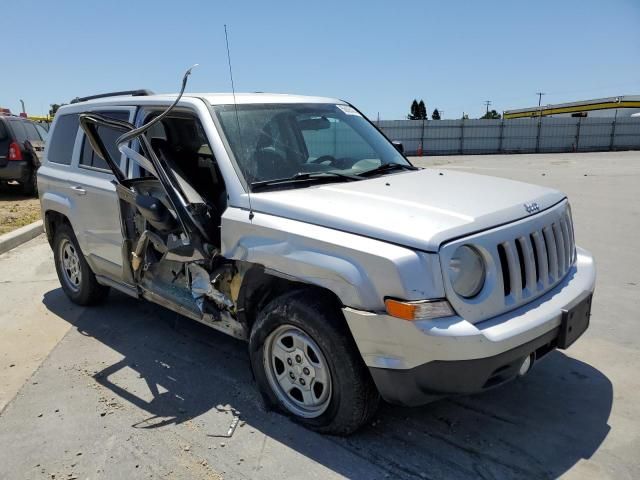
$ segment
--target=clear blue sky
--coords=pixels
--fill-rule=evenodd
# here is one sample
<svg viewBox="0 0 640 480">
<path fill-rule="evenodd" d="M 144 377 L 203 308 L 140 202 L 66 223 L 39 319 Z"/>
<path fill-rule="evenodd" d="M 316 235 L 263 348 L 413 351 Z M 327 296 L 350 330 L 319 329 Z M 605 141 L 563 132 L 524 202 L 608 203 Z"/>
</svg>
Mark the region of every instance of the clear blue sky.
<svg viewBox="0 0 640 480">
<path fill-rule="evenodd" d="M 382 119 L 404 118 L 414 97 L 425 99 L 429 113 L 436 107 L 445 111 L 446 118 L 459 118 L 464 110 L 474 118 L 484 112 L 483 100 L 491 100 L 498 111 L 537 104 L 536 91 L 547 91 L 543 104 L 623 94 L 640 94 L 640 0 L 564 1 L 374 1 L 215 1 L 114 0 L 110 1 L 34 0 L 2 0 L 0 7 L 2 49 L 0 73 L 0 105 L 18 112 L 23 98 L 31 115 L 46 111 L 50 103 L 67 102 L 75 96 L 122 89 L 149 88 L 157 92 L 176 92 L 183 69 L 197 62 L 202 66 L 191 76 L 189 91 L 230 91 L 222 24 L 228 23 L 236 91 L 268 91 L 333 96 L 350 100 L 373 119 L 379 113 Z"/>
</svg>

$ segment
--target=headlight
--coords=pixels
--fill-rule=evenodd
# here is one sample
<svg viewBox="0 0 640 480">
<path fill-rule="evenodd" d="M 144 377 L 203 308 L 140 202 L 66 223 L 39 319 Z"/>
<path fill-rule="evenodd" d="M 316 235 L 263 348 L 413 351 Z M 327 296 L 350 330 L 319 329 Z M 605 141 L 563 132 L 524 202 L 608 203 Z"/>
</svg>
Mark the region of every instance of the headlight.
<svg viewBox="0 0 640 480">
<path fill-rule="evenodd" d="M 468 245 L 464 245 L 457 248 L 449 263 L 449 275 L 454 291 L 459 295 L 465 298 L 471 298 L 478 294 L 481 290 L 484 284 L 486 274 L 484 261 L 481 255 L 475 248 Z"/>
</svg>

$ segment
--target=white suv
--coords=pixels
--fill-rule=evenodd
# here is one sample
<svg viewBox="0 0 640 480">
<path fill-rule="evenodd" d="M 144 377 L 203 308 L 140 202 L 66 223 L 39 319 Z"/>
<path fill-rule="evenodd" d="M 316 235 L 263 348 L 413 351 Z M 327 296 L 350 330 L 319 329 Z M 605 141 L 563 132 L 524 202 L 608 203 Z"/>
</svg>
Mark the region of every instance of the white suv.
<svg viewBox="0 0 640 480">
<path fill-rule="evenodd" d="M 416 405 L 449 395 L 472 393 L 496 386 L 524 374 L 549 351 L 568 347 L 588 326 L 596 272 L 591 254 L 575 246 L 571 214 L 567 198 L 558 191 L 513 181 L 458 172 L 416 168 L 353 106 L 337 99 L 269 94 L 219 94 L 159 95 L 139 91 L 77 100 L 57 112 L 38 179 L 42 212 L 62 287 L 71 300 L 84 306 L 104 300 L 110 288 L 151 301 L 248 342 L 253 373 L 265 400 L 310 428 L 326 433 L 348 434 L 369 420 L 380 398 L 403 405 Z"/>
</svg>

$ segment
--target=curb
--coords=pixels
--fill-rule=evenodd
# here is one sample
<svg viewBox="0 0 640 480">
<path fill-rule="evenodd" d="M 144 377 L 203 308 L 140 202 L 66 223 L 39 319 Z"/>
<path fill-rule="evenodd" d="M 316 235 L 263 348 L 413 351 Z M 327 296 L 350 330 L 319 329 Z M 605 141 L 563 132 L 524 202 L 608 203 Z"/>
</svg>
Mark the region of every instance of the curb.
<svg viewBox="0 0 640 480">
<path fill-rule="evenodd" d="M 2 235 L 0 235 L 0 255 L 36 237 L 44 232 L 43 223 L 42 219 L 20 228 Z"/>
</svg>

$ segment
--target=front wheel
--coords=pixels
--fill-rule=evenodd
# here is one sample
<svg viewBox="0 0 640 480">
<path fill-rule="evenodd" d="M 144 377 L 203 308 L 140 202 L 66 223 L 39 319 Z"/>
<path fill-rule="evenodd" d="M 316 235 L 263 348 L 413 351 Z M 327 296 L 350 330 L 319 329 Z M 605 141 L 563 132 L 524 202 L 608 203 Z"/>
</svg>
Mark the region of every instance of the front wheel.
<svg viewBox="0 0 640 480">
<path fill-rule="evenodd" d="M 308 428 L 324 433 L 343 435 L 350 434 L 371 419 L 379 402 L 379 396 L 366 367 L 348 330 L 337 305 L 322 295 L 311 295 L 303 291 L 288 293 L 270 302 L 258 316 L 252 330 L 249 347 L 252 365 L 257 382 L 266 401 Z"/>
</svg>

